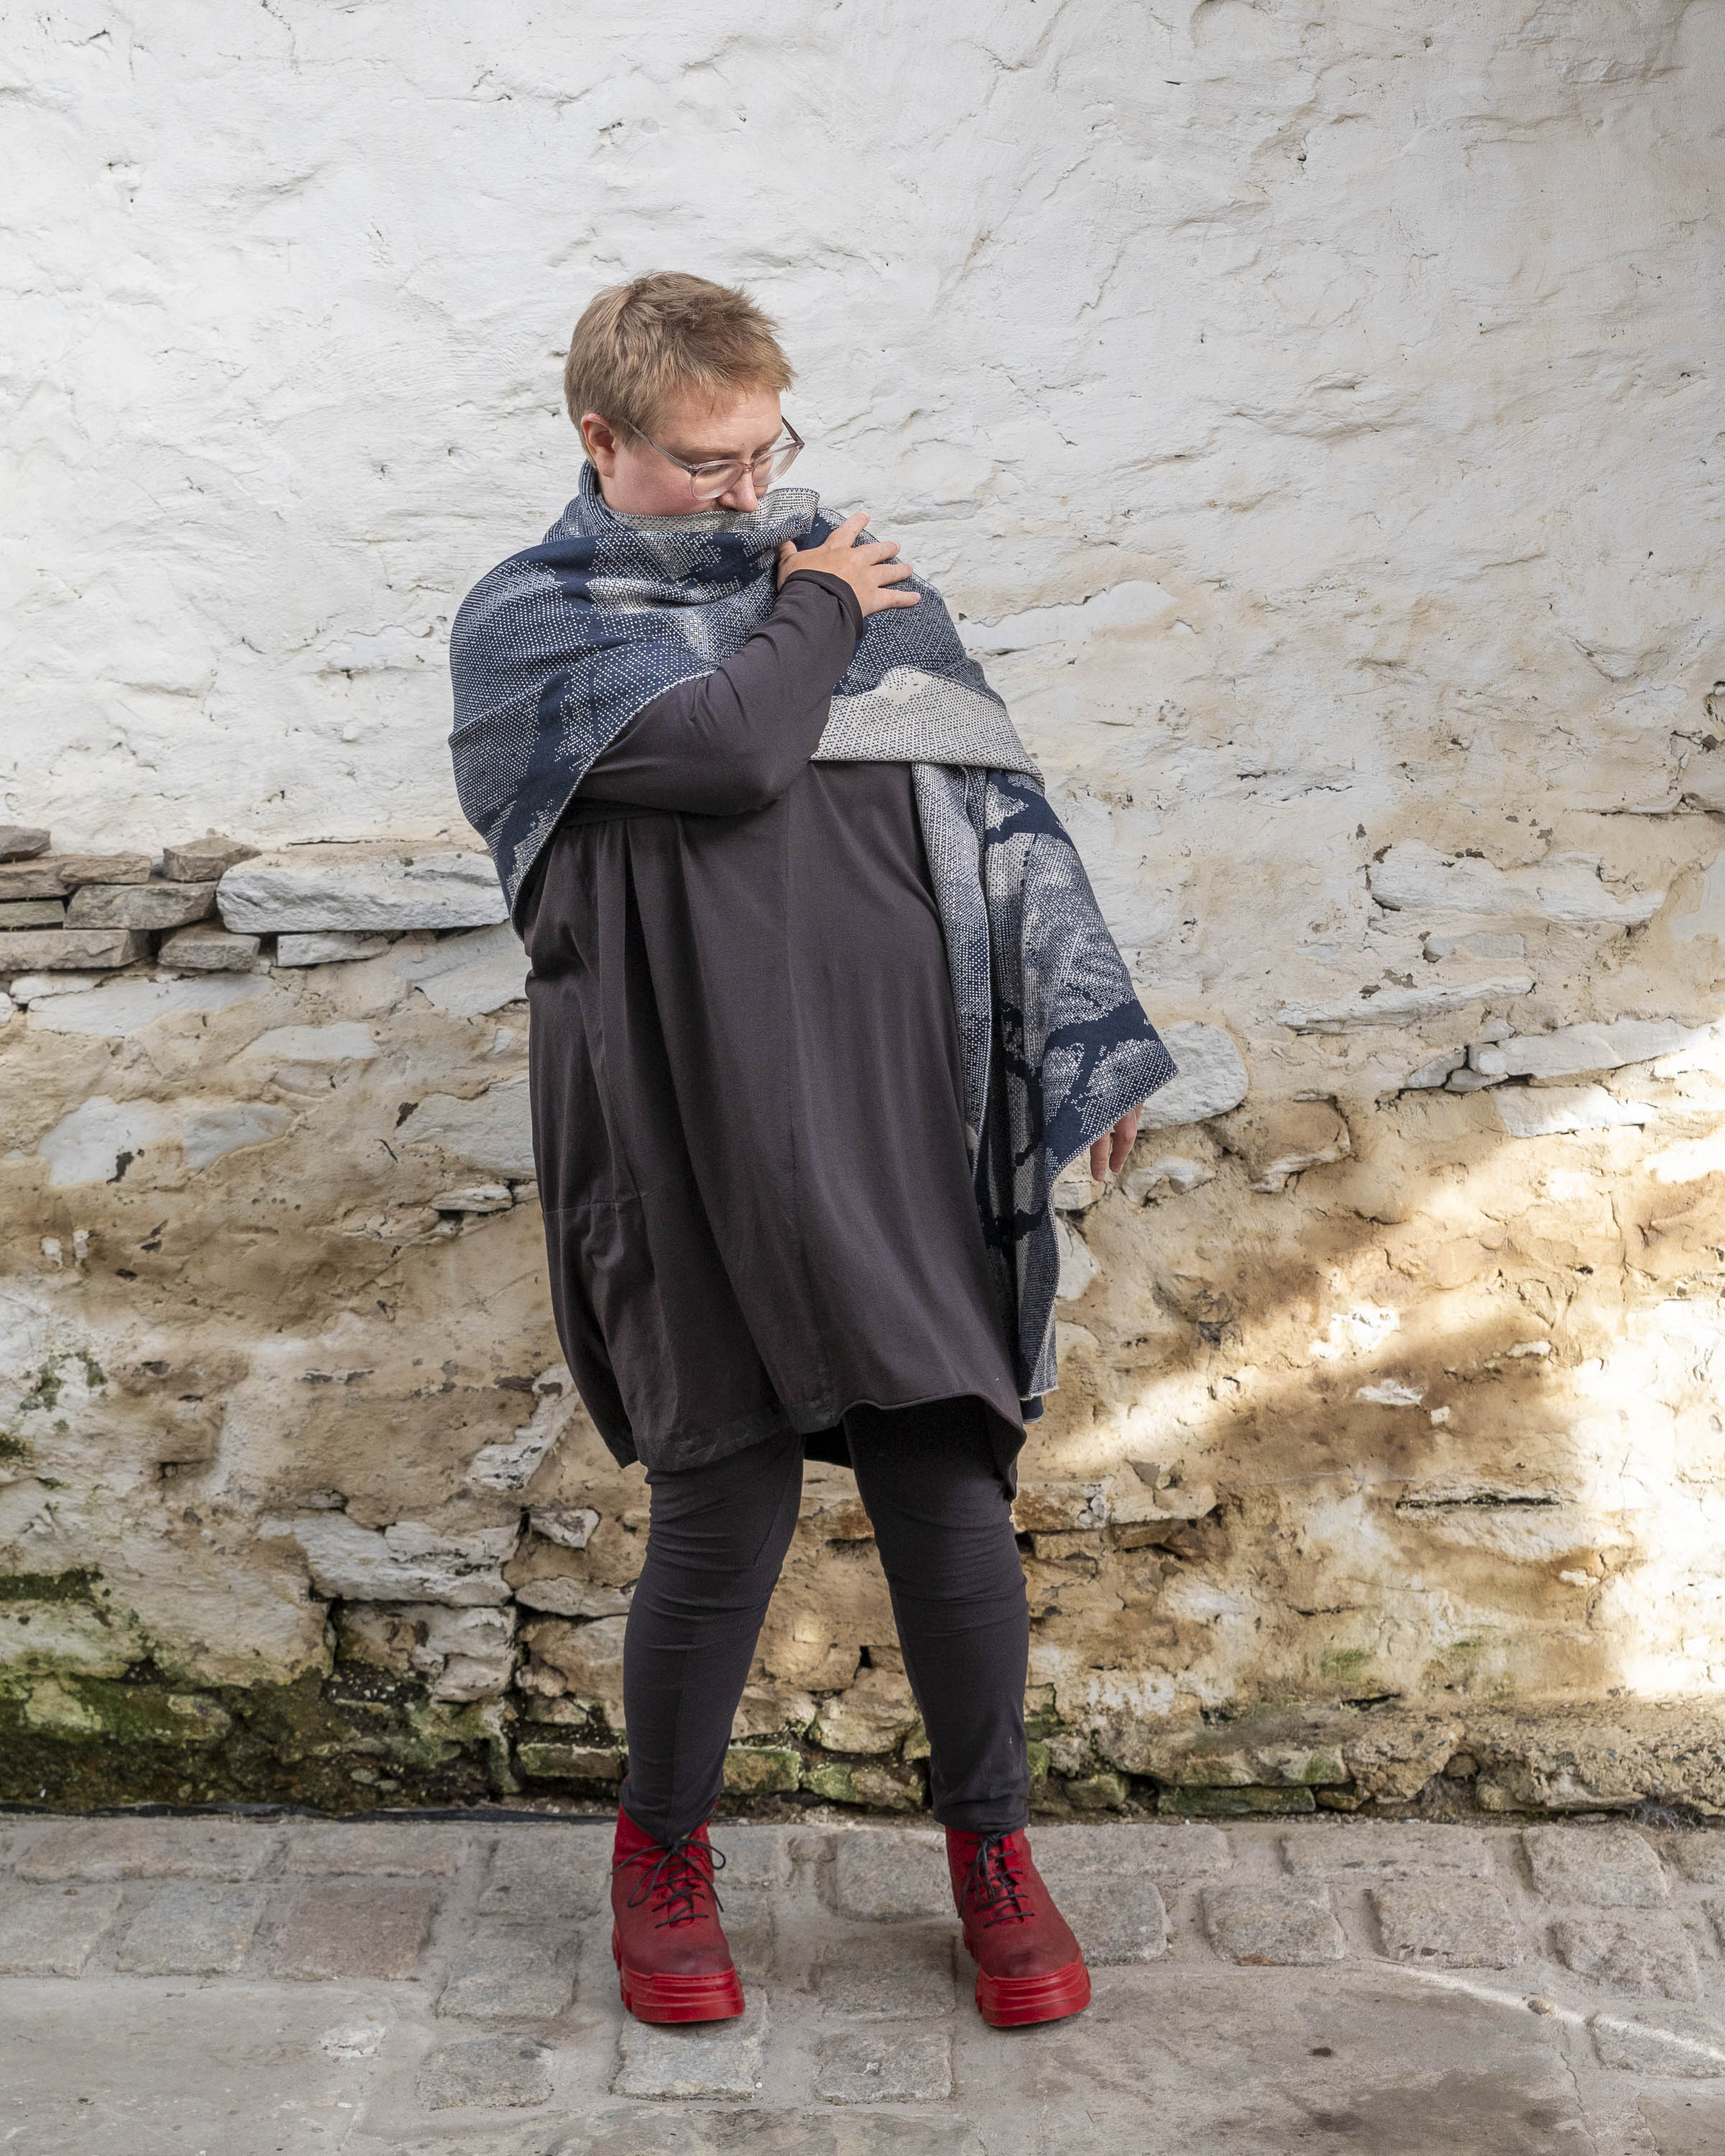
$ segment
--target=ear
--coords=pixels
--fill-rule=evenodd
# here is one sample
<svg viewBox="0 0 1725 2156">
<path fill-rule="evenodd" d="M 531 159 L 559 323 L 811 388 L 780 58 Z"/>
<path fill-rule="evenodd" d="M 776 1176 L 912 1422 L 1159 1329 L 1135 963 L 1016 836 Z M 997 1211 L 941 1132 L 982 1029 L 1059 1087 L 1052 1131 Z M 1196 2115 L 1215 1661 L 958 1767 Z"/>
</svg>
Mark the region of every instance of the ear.
<svg viewBox="0 0 1725 2156">
<path fill-rule="evenodd" d="M 578 424 L 588 454 L 602 477 L 609 477 L 615 472 L 620 445 L 617 434 L 608 421 L 598 413 L 591 411 L 583 414 Z"/>
</svg>

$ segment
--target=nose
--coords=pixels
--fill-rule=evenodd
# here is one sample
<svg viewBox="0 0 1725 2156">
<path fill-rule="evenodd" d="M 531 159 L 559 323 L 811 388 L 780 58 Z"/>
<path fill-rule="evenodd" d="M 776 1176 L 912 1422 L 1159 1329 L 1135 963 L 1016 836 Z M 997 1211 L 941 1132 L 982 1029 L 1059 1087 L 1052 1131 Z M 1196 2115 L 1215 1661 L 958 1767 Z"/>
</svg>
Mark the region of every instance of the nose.
<svg viewBox="0 0 1725 2156">
<path fill-rule="evenodd" d="M 722 506 L 744 513 L 752 512 L 759 506 L 759 500 L 751 471 L 746 470 L 740 480 L 720 498 Z"/>
</svg>

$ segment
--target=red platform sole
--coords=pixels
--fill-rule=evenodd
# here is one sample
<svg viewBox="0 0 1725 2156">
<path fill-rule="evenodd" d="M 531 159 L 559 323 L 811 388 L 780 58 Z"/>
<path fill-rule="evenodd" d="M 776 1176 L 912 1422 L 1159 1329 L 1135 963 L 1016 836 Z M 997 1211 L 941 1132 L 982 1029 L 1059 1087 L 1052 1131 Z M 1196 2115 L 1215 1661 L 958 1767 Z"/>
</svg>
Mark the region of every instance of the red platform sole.
<svg viewBox="0 0 1725 2156">
<path fill-rule="evenodd" d="M 739 1976 L 734 1967 L 723 1971 L 690 1974 L 639 1972 L 622 1964 L 618 1935 L 614 1929 L 613 1955 L 619 1972 L 621 2002 L 635 2018 L 649 2024 L 701 2022 L 742 2016 L 746 2009 Z"/>
<path fill-rule="evenodd" d="M 983 2020 L 993 2027 L 1011 2027 L 1055 2020 L 1080 2013 L 1091 2004 L 1091 1989 L 1087 1968 L 1081 1958 L 1045 1975 L 1025 1978 L 996 1978 L 978 1970 L 975 1999 Z"/>
</svg>

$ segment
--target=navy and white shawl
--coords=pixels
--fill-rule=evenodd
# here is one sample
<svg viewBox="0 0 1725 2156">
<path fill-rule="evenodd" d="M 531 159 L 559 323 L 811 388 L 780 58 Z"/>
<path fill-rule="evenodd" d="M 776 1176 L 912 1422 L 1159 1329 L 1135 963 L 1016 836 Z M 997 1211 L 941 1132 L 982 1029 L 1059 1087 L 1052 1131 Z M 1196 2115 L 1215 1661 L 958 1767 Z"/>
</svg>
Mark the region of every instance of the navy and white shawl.
<svg viewBox="0 0 1725 2156">
<path fill-rule="evenodd" d="M 815 753 L 818 760 L 908 762 L 944 933 L 962 1050 L 967 1125 L 985 1242 L 1027 1411 L 1056 1383 L 1054 1312 L 1060 1258 L 1050 1193 L 1060 1170 L 1175 1073 L 1172 1060 L 1142 1010 L 1074 846 L 1045 798 L 1038 770 L 932 588 L 913 578 L 918 607 L 880 610 L 867 619 Z M 592 762 L 644 707 L 665 691 L 723 663 L 739 649 L 773 606 L 778 544 L 819 545 L 836 526 L 808 490 L 775 489 L 748 515 L 721 510 L 664 518 L 611 511 L 586 466 L 578 495 L 539 544 L 509 557 L 480 580 L 459 609 L 450 645 L 456 721 L 450 739 L 459 799 L 490 850 L 513 916 L 531 870 Z"/>
</svg>

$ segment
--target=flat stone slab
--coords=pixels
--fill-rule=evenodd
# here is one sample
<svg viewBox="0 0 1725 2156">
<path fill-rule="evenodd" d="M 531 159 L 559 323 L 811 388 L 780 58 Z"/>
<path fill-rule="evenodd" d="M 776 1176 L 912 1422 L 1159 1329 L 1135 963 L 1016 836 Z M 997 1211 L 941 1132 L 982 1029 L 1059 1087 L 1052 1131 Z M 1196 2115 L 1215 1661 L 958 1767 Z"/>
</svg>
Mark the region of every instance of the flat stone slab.
<svg viewBox="0 0 1725 2156">
<path fill-rule="evenodd" d="M 611 1840 L 603 1825 L 590 1826 L 504 1829 L 500 1835 L 478 1906 L 481 1914 L 530 1919 L 591 1917 L 608 1902 Z"/>
<path fill-rule="evenodd" d="M 68 929 L 116 928 L 148 932 L 171 929 L 205 919 L 214 912 L 216 883 L 184 884 L 160 881 L 83 885 L 74 891 L 66 911 Z"/>
<path fill-rule="evenodd" d="M 416 2083 L 419 2099 L 428 2110 L 453 2107 L 516 2107 L 542 2104 L 549 2100 L 552 2088 L 547 2048 L 535 2039 L 522 2035 L 499 2035 L 442 2044 L 423 2063 Z"/>
<path fill-rule="evenodd" d="M 529 1928 L 488 1924 L 470 1933 L 455 1955 L 436 2010 L 441 2016 L 476 2019 L 552 2019 L 568 2005 L 574 1991 L 574 1978 L 563 1954 L 567 1939 Z"/>
<path fill-rule="evenodd" d="M 1242 1884 L 1207 1887 L 1203 1892 L 1204 1929 L 1217 1951 L 1236 1963 L 1265 1965 L 1301 1966 L 1341 1959 L 1347 1944 L 1326 1895 L 1272 1885 Z"/>
<path fill-rule="evenodd" d="M 169 880 L 216 882 L 228 869 L 255 855 L 258 849 L 213 833 L 203 839 L 163 846 L 162 874 Z"/>
<path fill-rule="evenodd" d="M 391 948 L 391 938 L 384 933 L 368 932 L 322 931 L 319 932 L 283 932 L 277 937 L 275 962 L 281 968 L 300 968 L 333 963 L 358 962 L 381 956 Z"/>
<path fill-rule="evenodd" d="M 953 1902 L 942 1838 L 926 1830 L 846 1831 L 834 1835 L 832 1879 L 835 1905 L 841 1913 L 857 1918 L 901 1920 L 952 1913 Z"/>
<path fill-rule="evenodd" d="M 151 1976 L 229 1974 L 242 1969 L 267 1902 L 266 1891 L 254 1887 L 214 1887 L 187 1881 L 161 1887 L 139 1908 L 119 1940 L 114 1965 L 123 1972 Z"/>
<path fill-rule="evenodd" d="M 1080 1876 L 1059 1884 L 1045 1874 L 1065 1917 L 1080 1941 L 1087 1963 L 1094 1968 L 1153 1961 L 1167 1952 L 1168 1935 L 1166 1907 L 1157 1885 L 1143 1877 Z"/>
<path fill-rule="evenodd" d="M 1347 1877 L 1410 1871 L 1441 1873 L 1487 1880 L 1495 1871 L 1491 1845 L 1482 1834 L 1457 1827 L 1362 1820 L 1334 1826 L 1314 1822 L 1310 1828 L 1280 1837 L 1280 1847 L 1285 1868 L 1296 1877 Z"/>
<path fill-rule="evenodd" d="M 1658 1995 L 1676 1999 L 1694 1999 L 1697 1992 L 1697 1972 L 1692 1945 L 1677 1916 L 1664 1910 L 1620 1913 L 1597 1912 L 1560 1917 L 1551 1925 L 1553 1948 L 1564 1966 L 1588 1982 L 1614 1992 Z"/>
<path fill-rule="evenodd" d="M 1150 1877 L 1165 1887 L 1219 1876 L 1229 1870 L 1234 1859 L 1227 1835 L 1221 1829 L 1195 1823 L 1170 1822 L 1156 1824 L 1035 1826 L 1029 1835 L 1032 1855 L 1045 1878 L 1059 1892 L 1080 1878 Z"/>
<path fill-rule="evenodd" d="M 1694 1883 L 1725 1884 L 1725 1831 L 1698 1830 L 1671 1837 L 1665 1844 L 1664 1855 L 1684 1878 Z"/>
<path fill-rule="evenodd" d="M 1589 2024 L 1599 2060 L 1607 2067 L 1645 2074 L 1685 2078 L 1725 2078 L 1725 2025 L 1703 2015 L 1669 2009 L 1645 2010 L 1630 2015 L 1595 2012 Z"/>
<path fill-rule="evenodd" d="M 485 853 L 433 841 L 422 847 L 339 844 L 309 845 L 262 853 L 226 870 L 218 885 L 218 906 L 225 927 L 245 932 L 432 930 L 485 927 L 506 921 L 506 909 L 490 858 Z"/>
<path fill-rule="evenodd" d="M 1369 1892 L 1387 1954 L 1401 1963 L 1443 1968 L 1509 1968 L 1522 1958 L 1522 1950 L 1508 1905 L 1496 1887 L 1466 1876 L 1424 1876 L 1394 1878 L 1373 1886 Z"/>
<path fill-rule="evenodd" d="M 0 975 L 34 971 L 110 969 L 124 967 L 148 955 L 147 940 L 141 934 L 124 929 L 43 927 L 0 931 Z"/>
<path fill-rule="evenodd" d="M 1579 1830 L 1544 1825 L 1523 1830 L 1522 1843 L 1535 1889 L 1551 1900 L 1601 1907 L 1656 1907 L 1668 1901 L 1668 1891 L 1656 1852 L 1649 1840 L 1630 1827 L 1615 1825 Z"/>
<path fill-rule="evenodd" d="M 13 1886 L 0 1889 L 0 1975 L 21 1977 L 79 1976 L 118 1912 L 121 1897 L 119 1887 L 81 1886 L 30 1891 Z"/>
<path fill-rule="evenodd" d="M 829 2103 L 870 2104 L 885 2102 L 933 2102 L 952 2093 L 952 2038 L 946 2030 L 922 2030 L 897 2025 L 829 2035 L 818 2046 L 815 2083 L 817 2093 Z"/>
<path fill-rule="evenodd" d="M 12 824 L 0 825 L 0 862 L 8 863 L 29 859 L 46 852 L 50 844 L 50 833 L 46 829 Z"/>
<path fill-rule="evenodd" d="M 614 2094 L 640 2097 L 685 2099 L 752 2097 L 762 2082 L 762 2051 L 768 2028 L 766 2002 L 757 1997 L 741 2017 L 721 2022 L 676 2025 L 655 2025 L 627 2020 L 619 2038 L 616 2065 L 610 2087 Z"/>
<path fill-rule="evenodd" d="M 17 1866 L 19 1877 L 37 1881 L 162 1878 L 244 1881 L 255 1878 L 271 1864 L 282 1844 L 279 1830 L 239 1821 L 152 1819 L 96 1820 L 56 1827 L 33 1842 Z"/>
<path fill-rule="evenodd" d="M 413 1973 L 438 1905 L 438 1890 L 416 1881 L 345 1880 L 302 1886 L 293 1895 L 277 1941 L 274 1964 L 276 1974 L 303 1979 L 406 1978 Z"/>
<path fill-rule="evenodd" d="M 249 972 L 257 963 L 261 947 L 261 938 L 227 931 L 216 923 L 198 923 L 176 930 L 163 939 L 157 953 L 161 964 L 201 972 Z"/>
<path fill-rule="evenodd" d="M 147 853 L 100 854 L 87 853 L 64 853 L 41 865 L 54 868 L 68 889 L 90 885 L 109 886 L 142 886 L 151 879 L 152 863 Z"/>
<path fill-rule="evenodd" d="M 912 2020 L 950 2015 L 955 2002 L 954 1946 L 957 1933 L 952 1925 L 940 1929 L 919 1926 L 883 1932 L 861 1933 L 829 1943 L 811 1974 L 824 2015 L 839 2020 Z"/>
<path fill-rule="evenodd" d="M 430 947 L 398 960 L 398 970 L 436 1008 L 459 1017 L 485 1014 L 524 998 L 526 962 L 523 946 L 507 922 L 491 927 L 443 937 Z"/>
</svg>

